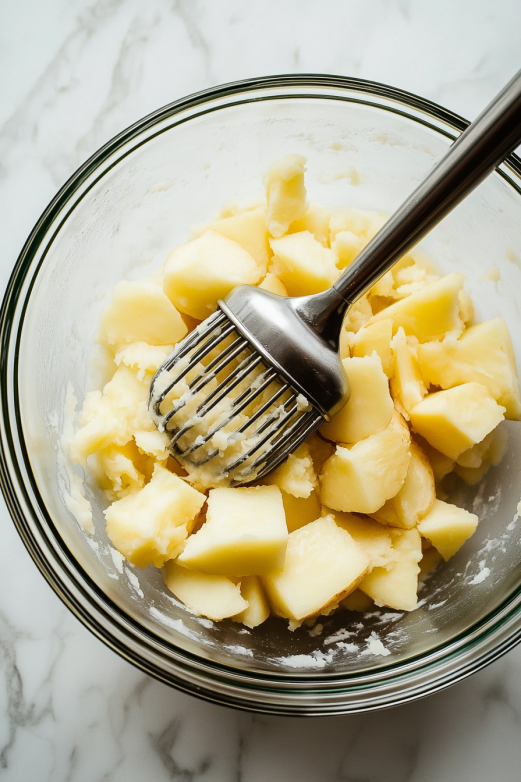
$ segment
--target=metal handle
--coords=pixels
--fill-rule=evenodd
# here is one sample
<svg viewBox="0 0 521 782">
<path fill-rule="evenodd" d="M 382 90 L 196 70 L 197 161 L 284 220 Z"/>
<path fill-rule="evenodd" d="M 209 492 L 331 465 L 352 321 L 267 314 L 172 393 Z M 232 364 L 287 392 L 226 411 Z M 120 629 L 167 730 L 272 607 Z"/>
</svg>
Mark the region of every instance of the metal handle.
<svg viewBox="0 0 521 782">
<path fill-rule="evenodd" d="M 352 304 L 362 295 L 396 262 L 439 222 L 485 178 L 521 141 L 521 72 L 520 70 L 481 114 L 461 135 L 423 181 L 394 214 L 380 231 L 368 244 L 333 286 L 347 304 Z"/>
</svg>

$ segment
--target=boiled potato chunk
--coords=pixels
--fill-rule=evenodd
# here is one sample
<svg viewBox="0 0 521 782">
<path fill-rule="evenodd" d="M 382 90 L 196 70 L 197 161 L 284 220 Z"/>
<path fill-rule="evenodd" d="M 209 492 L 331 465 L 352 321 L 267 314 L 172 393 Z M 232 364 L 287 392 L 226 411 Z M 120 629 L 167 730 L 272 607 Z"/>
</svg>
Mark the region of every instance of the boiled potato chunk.
<svg viewBox="0 0 521 782">
<path fill-rule="evenodd" d="M 468 382 L 477 382 L 487 387 L 495 400 L 506 408 L 505 415 L 506 419 L 519 420 L 521 416 L 521 398 L 512 345 L 508 330 L 503 320 L 498 318 L 475 325 L 464 331 L 459 339 L 446 339 L 442 342 L 434 342 L 418 346 L 418 358 L 422 372 L 427 382 L 445 389 Z"/>
<path fill-rule="evenodd" d="M 250 253 L 237 243 L 217 232 L 209 230 L 205 232 L 198 238 L 173 250 L 168 256 L 164 270 L 164 291 L 166 295 L 179 311 L 199 320 L 204 320 L 216 309 L 218 300 L 225 297 L 235 286 L 243 284 L 256 284 L 262 276 L 258 265 Z"/>
<path fill-rule="evenodd" d="M 295 233 L 303 231 L 308 231 L 323 245 L 327 247 L 329 243 L 329 225 L 330 213 L 328 209 L 319 204 L 310 204 L 303 217 L 292 222 L 287 233 Z"/>
<path fill-rule="evenodd" d="M 402 326 L 406 335 L 415 336 L 420 342 L 424 342 L 443 338 L 449 332 L 462 332 L 464 324 L 460 316 L 459 294 L 463 287 L 465 279 L 464 275 L 453 273 L 441 278 L 418 291 L 392 304 L 373 316 L 370 322 L 386 319 L 392 319 L 395 333 Z"/>
<path fill-rule="evenodd" d="M 388 529 L 370 518 L 350 513 L 335 512 L 333 515 L 336 523 L 350 534 L 355 541 L 367 552 L 371 560 L 370 571 L 375 567 L 386 567 L 395 560 L 392 535 Z"/>
<path fill-rule="evenodd" d="M 351 393 L 348 403 L 334 416 L 331 422 L 323 424 L 319 431 L 325 437 L 338 443 L 355 443 L 379 432 L 385 429 L 389 423 L 393 414 L 394 406 L 389 390 L 388 379 L 384 373 L 380 359 L 376 356 L 345 358 L 342 363 L 349 381 Z"/>
<path fill-rule="evenodd" d="M 347 610 L 364 613 L 372 608 L 374 604 L 371 598 L 359 589 L 356 589 L 341 601 L 340 605 Z"/>
<path fill-rule="evenodd" d="M 166 564 L 165 571 L 165 582 L 169 590 L 191 610 L 197 614 L 218 621 L 228 617 L 234 617 L 248 608 L 248 603 L 241 595 L 241 587 L 224 576 L 206 574 L 186 569 L 171 561 Z"/>
<path fill-rule="evenodd" d="M 396 495 L 405 481 L 411 456 L 409 430 L 402 417 L 396 411 L 385 430 L 347 447 L 337 446 L 336 452 L 324 465 L 321 477 L 321 490 L 320 494 L 322 503 L 335 510 L 350 512 L 372 513 L 382 507 L 386 500 Z"/>
<path fill-rule="evenodd" d="M 370 564 L 369 556 L 353 539 L 347 532 L 339 527 L 331 517 L 323 517 L 293 532 L 289 536 L 285 562 L 283 568 L 261 577 L 273 610 L 276 614 L 294 621 L 300 621 L 319 612 L 323 608 L 333 603 L 337 603 L 356 587 L 366 572 Z"/>
<path fill-rule="evenodd" d="M 392 347 L 394 355 L 393 372 L 391 380 L 391 391 L 396 404 L 407 419 L 411 409 L 421 402 L 427 392 L 416 357 L 412 349 L 408 344 L 404 330 L 400 327 L 392 341 Z"/>
<path fill-rule="evenodd" d="M 115 502 L 104 512 L 107 524 L 107 533 L 114 546 L 133 564 L 143 568 L 150 564 L 161 568 L 167 560 L 175 558 L 181 550 L 187 535 L 187 529 L 198 514 L 206 499 L 205 495 L 195 490 L 177 476 L 158 464 L 155 469 L 151 481 L 139 491 L 130 494 Z"/>
<path fill-rule="evenodd" d="M 156 371 L 173 349 L 173 345 L 159 346 L 152 345 L 142 342 L 136 342 L 128 345 L 120 349 L 116 354 L 114 360 L 117 366 L 123 364 L 135 370 L 137 374 L 137 379 L 141 381 L 148 372 L 151 376 Z"/>
<path fill-rule="evenodd" d="M 391 319 L 384 319 L 363 327 L 353 336 L 351 344 L 351 350 L 352 356 L 357 357 L 371 356 L 375 351 L 381 360 L 383 370 L 387 377 L 391 377 L 393 366 L 393 353 L 391 345 L 393 324 Z"/>
<path fill-rule="evenodd" d="M 292 532 L 309 523 L 318 519 L 321 515 L 321 508 L 317 492 L 313 490 L 307 498 L 296 497 L 283 491 L 281 491 L 288 531 Z"/>
<path fill-rule="evenodd" d="M 97 337 L 98 341 L 111 347 L 115 352 L 120 346 L 141 341 L 153 345 L 173 345 L 184 337 L 188 330 L 180 314 L 170 299 L 166 296 L 161 287 L 150 281 L 131 282 L 123 280 L 116 284 L 110 305 L 102 313 Z"/>
<path fill-rule="evenodd" d="M 207 573 L 236 576 L 257 575 L 282 567 L 288 539 L 288 534 L 280 489 L 274 485 L 242 488 L 218 488 L 210 491 L 208 500 L 207 521 L 198 532 L 190 536 L 177 562 L 185 567 Z"/>
<path fill-rule="evenodd" d="M 418 525 L 419 532 L 431 542 L 433 546 L 437 549 L 446 561 L 452 557 L 475 531 L 478 524 L 478 517 L 462 508 L 436 499 L 430 512 Z"/>
<path fill-rule="evenodd" d="M 419 404 L 411 410 L 410 416 L 413 430 L 421 435 L 436 449 L 450 458 L 455 460 L 466 450 L 479 442 L 503 420 L 505 408 L 498 405 L 484 385 L 475 382 L 471 382 L 450 389 L 430 394 Z"/>
<path fill-rule="evenodd" d="M 268 273 L 258 287 L 269 292 L 282 296 L 287 296 L 288 294 L 287 289 L 278 277 L 271 273 Z"/>
<path fill-rule="evenodd" d="M 469 485 L 474 485 L 481 481 L 488 471 L 490 467 L 499 465 L 506 453 L 508 441 L 508 435 L 506 430 L 500 427 L 496 427 L 482 442 L 465 452 L 459 457 L 454 469 L 457 475 L 461 478 Z"/>
<path fill-rule="evenodd" d="M 308 230 L 297 233 L 291 234 L 269 241 L 274 254 L 273 261 L 270 271 L 280 279 L 286 288 L 290 296 L 306 295 L 320 292 L 325 290 L 331 286 L 337 278 L 338 274 L 335 264 L 335 257 L 332 251 L 324 247 Z"/>
<path fill-rule="evenodd" d="M 270 608 L 262 587 L 260 580 L 257 576 L 246 576 L 241 579 L 240 586 L 240 594 L 249 605 L 242 612 L 233 616 L 234 620 L 239 622 L 252 629 L 265 621 L 270 616 Z"/>
<path fill-rule="evenodd" d="M 112 444 L 120 446 L 126 445 L 138 431 L 157 431 L 148 414 L 148 404 L 149 384 L 145 381 L 139 381 L 135 372 L 122 364 L 116 371 L 113 377 L 105 386 L 102 393 L 98 390 L 88 393 L 85 398 L 80 420 L 80 427 L 72 439 L 69 448 L 72 460 L 84 465 L 88 456 Z"/>
<path fill-rule="evenodd" d="M 453 470 L 455 464 L 455 460 L 449 458 L 434 448 L 424 438 L 419 435 L 415 435 L 415 439 L 418 443 L 426 456 L 432 469 L 435 482 L 438 483 L 448 474 Z"/>
<path fill-rule="evenodd" d="M 435 482 L 432 468 L 427 457 L 416 443 L 411 441 L 411 458 L 406 478 L 403 485 L 395 497 L 388 500 L 381 508 L 371 515 L 375 519 L 382 524 L 405 529 L 413 528 L 430 511 L 435 499 Z"/>
<path fill-rule="evenodd" d="M 287 232 L 291 223 L 302 218 L 307 211 L 306 190 L 304 183 L 304 177 L 306 158 L 301 155 L 289 155 L 274 163 L 264 176 L 263 180 L 266 191 L 267 203 L 267 214 L 266 223 L 269 233 L 275 238 L 280 237 Z"/>
<path fill-rule="evenodd" d="M 377 606 L 386 606 L 399 610 L 411 611 L 417 606 L 418 575 L 420 571 L 419 563 L 422 557 L 421 537 L 416 529 L 410 530 L 394 531 L 393 545 L 396 561 L 387 569 L 383 567 L 373 569 L 362 581 L 359 586 L 362 591 L 374 600 Z"/>
<path fill-rule="evenodd" d="M 342 270 L 349 265 L 356 258 L 367 242 L 363 237 L 357 235 L 350 231 L 339 231 L 331 245 L 331 248 L 335 254 L 337 259 L 337 267 Z"/>
<path fill-rule="evenodd" d="M 284 492 L 297 498 L 308 498 L 317 485 L 317 479 L 308 444 L 304 443 L 277 468 L 266 476 L 262 482 L 267 485 L 276 485 Z"/>
<path fill-rule="evenodd" d="M 266 208 L 261 206 L 255 209 L 221 219 L 214 222 L 206 228 L 215 231 L 232 240 L 245 249 L 255 260 L 262 275 L 265 275 L 271 254 L 266 227 Z"/>
</svg>

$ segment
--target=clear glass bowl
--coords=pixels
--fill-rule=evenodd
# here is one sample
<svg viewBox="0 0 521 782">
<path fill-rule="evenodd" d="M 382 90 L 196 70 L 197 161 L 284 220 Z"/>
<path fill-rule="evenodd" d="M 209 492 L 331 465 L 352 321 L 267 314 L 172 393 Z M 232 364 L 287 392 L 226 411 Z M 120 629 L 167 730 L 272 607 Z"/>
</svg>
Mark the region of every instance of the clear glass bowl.
<svg viewBox="0 0 521 782">
<path fill-rule="evenodd" d="M 223 86 L 179 101 L 138 122 L 100 150 L 68 181 L 42 216 L 23 249 L 7 290 L 1 315 L 2 486 L 15 523 L 33 559 L 56 592 L 85 625 L 122 656 L 168 684 L 213 701 L 252 710 L 283 714 L 338 714 L 390 706 L 434 692 L 475 671 L 512 647 L 520 638 L 521 541 L 515 514 L 520 495 L 521 426 L 508 422 L 509 448 L 503 461 L 478 487 L 456 487 L 451 499 L 477 511 L 481 520 L 476 534 L 451 561 L 439 569 L 422 590 L 420 606 L 411 614 L 381 609 L 364 615 L 345 612 L 324 620 L 321 635 L 304 627 L 292 633 L 281 620 L 271 620 L 252 632 L 231 621 L 216 624 L 192 615 L 168 595 L 158 570 L 116 569 L 104 530 L 103 496 L 86 475 L 87 494 L 93 506 L 96 537 L 88 540 L 63 502 L 71 478 L 61 448 L 66 384 L 71 383 L 81 405 L 85 391 L 99 384 L 103 366 L 96 366 L 93 338 L 100 313 L 114 284 L 122 278 L 137 279 L 161 264 L 169 250 L 187 239 L 190 228 L 213 217 L 224 202 L 262 196 L 261 174 L 271 162 L 287 153 L 302 153 L 308 157 L 307 185 L 311 199 L 331 207 L 347 205 L 392 212 L 468 123 L 423 99 L 381 85 L 343 78 L 304 75 L 267 78 Z M 521 367 L 521 161 L 513 156 L 424 240 L 424 247 L 443 272 L 463 271 L 480 320 L 500 316 L 507 321 Z M 384 643 L 388 656 L 371 654 L 375 636 Z"/>
</svg>

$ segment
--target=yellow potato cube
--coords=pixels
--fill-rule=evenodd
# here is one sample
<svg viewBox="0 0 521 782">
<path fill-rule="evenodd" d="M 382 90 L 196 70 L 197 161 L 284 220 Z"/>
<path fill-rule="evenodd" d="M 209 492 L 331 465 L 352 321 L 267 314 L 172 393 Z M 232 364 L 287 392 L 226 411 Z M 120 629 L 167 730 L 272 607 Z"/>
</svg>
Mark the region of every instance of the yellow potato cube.
<svg viewBox="0 0 521 782">
<path fill-rule="evenodd" d="M 304 443 L 277 468 L 266 476 L 261 482 L 266 485 L 275 485 L 288 494 L 298 498 L 308 498 L 317 485 L 317 479 L 308 444 Z"/>
<path fill-rule="evenodd" d="M 351 591 L 355 589 L 370 565 L 369 557 L 347 532 L 339 527 L 331 517 L 320 518 L 289 535 L 285 564 L 283 568 L 265 575 L 261 578 L 273 610 L 276 614 L 294 621 L 300 621 L 319 612 L 324 608 L 339 602 Z"/>
<path fill-rule="evenodd" d="M 114 360 L 117 366 L 123 364 L 135 370 L 137 374 L 137 379 L 141 382 L 147 373 L 151 375 L 156 371 L 173 349 L 173 345 L 159 346 L 152 345 L 142 342 L 136 342 L 122 348 L 117 352 Z"/>
<path fill-rule="evenodd" d="M 418 529 L 422 536 L 426 537 L 440 553 L 446 561 L 452 557 L 475 531 L 478 524 L 478 517 L 462 508 L 436 499 L 430 512 L 418 525 Z"/>
<path fill-rule="evenodd" d="M 338 274 L 335 264 L 335 257 L 332 251 L 326 248 L 316 240 L 309 231 L 304 231 L 269 240 L 274 254 L 273 261 L 270 271 L 280 279 L 286 288 L 290 296 L 298 296 L 321 292 L 330 287 L 337 278 Z"/>
<path fill-rule="evenodd" d="M 393 354 L 391 346 L 393 324 L 391 319 L 384 319 L 372 324 L 362 327 L 353 337 L 351 345 L 352 356 L 357 357 L 371 356 L 375 351 L 381 360 L 383 370 L 387 377 L 391 377 L 393 366 Z"/>
<path fill-rule="evenodd" d="M 181 550 L 187 535 L 187 526 L 192 523 L 206 500 L 206 496 L 192 488 L 180 478 L 158 464 L 155 469 L 151 481 L 142 489 L 126 496 L 114 503 L 104 512 L 107 524 L 107 533 L 114 546 L 133 564 L 143 568 L 150 564 L 160 568 L 167 560 L 175 558 Z"/>
<path fill-rule="evenodd" d="M 241 579 L 240 586 L 240 593 L 244 600 L 248 603 L 248 607 L 238 614 L 233 617 L 234 621 L 239 622 L 250 628 L 254 628 L 264 622 L 270 616 L 270 610 L 268 602 L 261 585 L 260 580 L 257 576 L 246 576 Z"/>
<path fill-rule="evenodd" d="M 421 402 L 427 392 L 416 357 L 412 349 L 408 344 L 404 330 L 400 326 L 391 343 L 394 355 L 393 372 L 390 385 L 393 398 L 400 412 L 408 419 L 411 409 Z"/>
<path fill-rule="evenodd" d="M 438 483 L 448 474 L 453 470 L 455 464 L 455 460 L 449 458 L 431 446 L 424 438 L 419 435 L 415 434 L 415 440 L 416 440 L 427 457 L 433 472 L 435 482 Z"/>
<path fill-rule="evenodd" d="M 487 387 L 495 400 L 506 408 L 505 415 L 506 419 L 519 420 L 521 416 L 521 398 L 512 345 L 508 330 L 503 320 L 498 318 L 475 325 L 463 332 L 459 339 L 446 339 L 442 342 L 434 342 L 418 346 L 418 358 L 422 372 L 427 382 L 445 389 L 468 382 L 477 382 Z"/>
<path fill-rule="evenodd" d="M 333 516 L 337 524 L 348 532 L 352 537 L 367 553 L 371 560 L 370 571 L 375 567 L 385 567 L 394 562 L 396 558 L 393 549 L 393 538 L 390 530 L 370 518 L 349 513 L 334 512 Z"/>
<path fill-rule="evenodd" d="M 320 429 L 320 433 L 325 437 L 338 443 L 355 443 L 381 431 L 387 427 L 393 414 L 394 406 L 389 390 L 388 380 L 383 371 L 380 359 L 376 356 L 345 358 L 342 363 L 349 381 L 351 391 L 351 395 L 348 402 L 334 417 L 331 422 L 323 424 Z"/>
<path fill-rule="evenodd" d="M 454 469 L 457 475 L 461 478 L 469 485 L 474 485 L 480 482 L 486 474 L 491 466 L 496 466 L 500 464 L 507 450 L 508 436 L 507 431 L 500 427 L 496 427 L 482 442 L 465 452 L 459 457 Z"/>
<path fill-rule="evenodd" d="M 283 566 L 288 535 L 280 489 L 274 485 L 242 488 L 219 488 L 211 490 L 208 498 L 207 521 L 198 532 L 190 536 L 177 562 L 185 567 L 207 573 L 236 576 L 259 575 Z"/>
<path fill-rule="evenodd" d="M 287 233 L 295 233 L 305 231 L 309 231 L 319 243 L 328 248 L 329 243 L 329 225 L 330 213 L 328 209 L 321 205 L 317 204 L 310 204 L 303 217 L 292 222 Z"/>
<path fill-rule="evenodd" d="M 132 441 L 124 446 L 111 445 L 97 453 L 94 471 L 100 487 L 104 489 L 111 502 L 119 499 L 142 488 L 145 482 L 145 476 L 137 468 L 132 457 L 132 445 L 138 454 L 140 453 Z"/>
<path fill-rule="evenodd" d="M 208 226 L 206 230 L 215 231 L 232 240 L 245 249 L 255 260 L 262 275 L 265 275 L 271 254 L 266 226 L 266 208 L 262 206 L 255 209 L 217 220 Z"/>
<path fill-rule="evenodd" d="M 362 581 L 358 588 L 374 600 L 377 606 L 386 606 L 399 610 L 411 611 L 417 606 L 418 575 L 420 571 L 419 563 L 422 557 L 421 538 L 416 528 L 410 530 L 394 531 L 393 545 L 396 561 L 387 569 L 382 567 L 373 569 Z"/>
<path fill-rule="evenodd" d="M 356 589 L 340 602 L 340 604 L 344 609 L 363 613 L 370 610 L 374 604 L 371 598 L 359 589 Z"/>
<path fill-rule="evenodd" d="M 416 443 L 411 441 L 411 458 L 406 478 L 401 488 L 396 496 L 388 500 L 381 508 L 371 515 L 375 519 L 382 524 L 405 529 L 413 528 L 419 520 L 425 517 L 432 507 L 435 499 L 435 484 L 433 471 L 427 457 Z"/>
<path fill-rule="evenodd" d="M 180 314 L 170 300 L 159 286 L 149 281 L 130 282 L 123 280 L 116 284 L 110 305 L 103 312 L 100 321 L 97 340 L 116 351 L 120 346 L 137 342 L 143 342 L 153 345 L 173 345 L 184 337 L 188 330 Z"/>
<path fill-rule="evenodd" d="M 331 249 L 335 254 L 337 261 L 336 265 L 340 269 L 346 268 L 357 256 L 367 243 L 365 238 L 357 235 L 350 231 L 339 231 L 331 245 Z"/>
<path fill-rule="evenodd" d="M 171 561 L 166 564 L 165 571 L 165 582 L 169 590 L 192 611 L 215 621 L 219 621 L 228 617 L 233 617 L 248 609 L 248 603 L 241 595 L 240 586 L 224 576 L 206 574 L 186 569 Z"/>
<path fill-rule="evenodd" d="M 271 273 L 268 273 L 263 280 L 259 285 L 259 288 L 278 295 L 283 296 L 287 296 L 288 294 L 287 289 L 278 277 Z"/>
<path fill-rule="evenodd" d="M 307 498 L 297 497 L 282 490 L 282 497 L 286 519 L 287 528 L 290 533 L 321 517 L 321 508 L 317 492 L 313 490 Z"/>
<path fill-rule="evenodd" d="M 436 449 L 450 458 L 455 460 L 466 450 L 482 440 L 504 417 L 505 408 L 498 405 L 485 386 L 473 381 L 450 389 L 430 394 L 410 412 L 411 423 L 414 431 L 419 433 Z"/>
<path fill-rule="evenodd" d="M 306 439 L 306 444 L 308 445 L 314 466 L 315 473 L 318 475 L 321 471 L 326 460 L 335 453 L 336 447 L 333 443 L 323 438 L 316 432 L 315 432 Z"/>
<path fill-rule="evenodd" d="M 168 255 L 164 270 L 164 291 L 166 295 L 179 311 L 199 320 L 205 319 L 216 309 L 218 300 L 223 298 L 236 286 L 242 284 L 256 284 L 262 276 L 258 265 L 252 256 L 240 245 L 216 231 L 206 231 L 200 237 L 177 248 Z"/>
<path fill-rule="evenodd" d="M 449 332 L 462 332 L 464 325 L 460 316 L 459 301 L 458 297 L 465 280 L 464 275 L 453 273 L 441 278 L 418 291 L 392 304 L 373 316 L 370 322 L 386 319 L 392 319 L 395 333 L 401 326 L 407 335 L 413 335 L 421 342 L 443 338 Z"/>
<path fill-rule="evenodd" d="M 304 183 L 304 177 L 306 158 L 301 155 L 289 155 L 274 163 L 264 176 L 263 180 L 266 191 L 267 203 L 267 214 L 266 223 L 269 233 L 275 238 L 280 237 L 287 232 L 291 223 L 304 217 L 308 207 L 306 200 L 306 189 Z"/>
<path fill-rule="evenodd" d="M 411 456 L 409 430 L 402 417 L 395 412 L 388 426 L 384 430 L 348 447 L 337 446 L 336 452 L 323 466 L 320 495 L 322 503 L 335 510 L 350 512 L 373 513 L 381 507 L 386 500 L 396 495 L 405 481 Z"/>
</svg>

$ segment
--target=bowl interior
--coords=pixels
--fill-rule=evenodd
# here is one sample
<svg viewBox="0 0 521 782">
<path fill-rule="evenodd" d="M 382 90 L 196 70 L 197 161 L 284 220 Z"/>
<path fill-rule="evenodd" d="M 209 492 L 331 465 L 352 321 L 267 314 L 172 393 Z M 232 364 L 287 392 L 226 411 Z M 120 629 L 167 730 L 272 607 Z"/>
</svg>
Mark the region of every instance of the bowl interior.
<svg viewBox="0 0 521 782">
<path fill-rule="evenodd" d="M 516 592 L 521 578 L 521 546 L 515 515 L 520 496 L 521 426 L 508 422 L 509 447 L 505 458 L 477 487 L 455 486 L 450 499 L 479 514 L 479 530 L 455 557 L 435 573 L 422 587 L 420 606 L 410 614 L 381 608 L 364 615 L 346 612 L 321 621 L 319 628 L 289 631 L 285 622 L 271 619 L 253 632 L 229 620 L 219 624 L 192 615 L 166 591 L 161 574 L 151 567 L 144 571 L 114 561 L 106 534 L 103 513 L 106 502 L 89 475 L 67 463 L 61 444 L 67 386 L 74 391 L 80 408 L 86 391 L 99 386 L 107 367 L 93 343 L 99 317 L 117 280 L 142 278 L 161 265 L 172 248 L 188 239 L 192 228 L 213 218 L 225 201 L 249 201 L 262 197 L 262 174 L 273 161 L 289 152 L 306 155 L 308 197 L 329 207 L 352 206 L 392 212 L 451 144 L 450 129 L 411 109 L 389 101 L 378 104 L 355 92 L 336 97 L 316 94 L 270 95 L 270 99 L 216 101 L 165 117 L 98 156 L 95 169 L 76 185 L 42 236 L 24 292 L 26 306 L 20 317 L 20 358 L 18 366 L 20 423 L 42 516 L 49 515 L 71 569 L 102 596 L 144 636 L 172 649 L 180 649 L 210 661 L 254 672 L 311 674 L 318 669 L 324 674 L 359 673 L 424 654 L 466 632 Z M 519 368 L 521 364 L 521 195 L 512 183 L 495 173 L 427 237 L 422 246 L 443 272 L 464 272 L 479 320 L 502 316 L 509 325 Z M 83 478 L 97 529 L 93 539 L 84 533 L 67 507 L 73 473 Z M 385 657 L 373 654 L 375 634 L 389 652 Z"/>
</svg>

